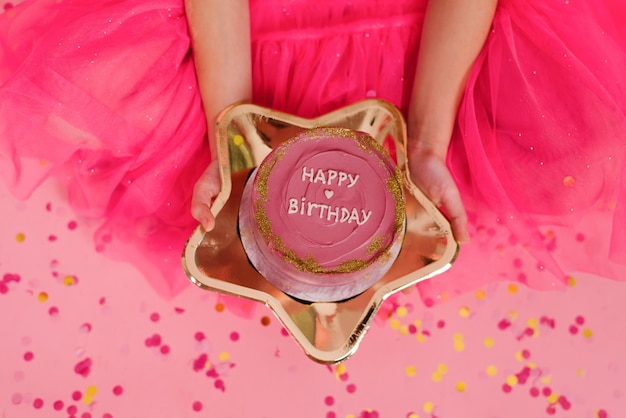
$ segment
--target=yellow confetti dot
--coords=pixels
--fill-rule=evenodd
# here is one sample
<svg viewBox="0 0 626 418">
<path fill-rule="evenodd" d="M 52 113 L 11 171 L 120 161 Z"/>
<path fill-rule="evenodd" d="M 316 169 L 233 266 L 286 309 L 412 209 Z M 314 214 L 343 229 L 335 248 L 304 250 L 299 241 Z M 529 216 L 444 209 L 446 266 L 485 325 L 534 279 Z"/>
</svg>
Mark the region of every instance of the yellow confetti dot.
<svg viewBox="0 0 626 418">
<path fill-rule="evenodd" d="M 422 323 L 422 321 L 418 319 L 413 322 L 413 325 L 418 328 L 421 327 Z"/>
<path fill-rule="evenodd" d="M 415 376 L 416 372 L 416 367 L 412 365 L 408 365 L 405 371 L 407 375 L 407 376 L 411 377 Z"/>
<path fill-rule="evenodd" d="M 517 376 L 513 375 L 509 375 L 506 379 L 506 383 L 510 386 L 516 386 L 518 382 L 518 380 Z"/>
<path fill-rule="evenodd" d="M 492 377 L 496 375 L 497 374 L 497 370 L 496 366 L 492 365 L 489 365 L 486 370 L 487 374 L 487 375 Z"/>
<path fill-rule="evenodd" d="M 508 292 L 512 294 L 516 294 L 518 290 L 518 288 L 516 284 L 509 284 L 507 288 Z"/>
<path fill-rule="evenodd" d="M 538 323 L 537 319 L 533 318 L 529 318 L 527 322 L 527 325 L 529 328 L 536 329 L 538 325 Z"/>
<path fill-rule="evenodd" d="M 484 340 L 484 345 L 486 348 L 490 348 L 494 346 L 494 339 L 490 337 L 486 337 Z"/>
<path fill-rule="evenodd" d="M 356 417 L 352 414 L 349 414 L 345 417 L 348 418 L 354 418 Z"/>
<path fill-rule="evenodd" d="M 576 279 L 572 277 L 568 277 L 567 280 L 568 280 L 568 284 L 570 287 L 574 287 L 576 284 Z"/>
<path fill-rule="evenodd" d="M 460 381 L 456 383 L 456 390 L 459 392 L 465 392 L 466 388 L 466 383 L 462 381 Z"/>
<path fill-rule="evenodd" d="M 518 313 L 516 312 L 518 311 L 513 310 L 509 311 L 509 316 L 511 319 L 512 320 L 516 320 L 518 317 Z"/>
<path fill-rule="evenodd" d="M 559 398 L 559 395 L 555 393 L 551 393 L 547 398 L 548 402 L 553 404 L 557 402 Z"/>
<path fill-rule="evenodd" d="M 437 372 L 433 372 L 431 376 L 431 378 L 433 381 L 434 382 L 439 382 L 443 379 L 443 375 L 441 373 Z"/>
<path fill-rule="evenodd" d="M 396 318 L 394 318 L 390 320 L 389 325 L 391 328 L 392 329 L 397 330 L 400 328 L 401 324 L 401 322 Z"/>
<path fill-rule="evenodd" d="M 442 301 L 448 301 L 450 297 L 449 293 L 445 291 L 439 294 L 439 299 Z"/>
<path fill-rule="evenodd" d="M 89 395 L 93 396 L 94 395 L 97 393 L 97 387 L 94 385 L 89 385 L 86 389 L 86 394 Z"/>
<path fill-rule="evenodd" d="M 437 367 L 437 371 L 442 374 L 443 374 L 447 373 L 448 369 L 447 365 L 445 364 L 439 364 Z"/>
<path fill-rule="evenodd" d="M 236 134 L 238 135 L 234 135 L 233 140 L 234 145 L 239 146 L 243 145 L 244 141 L 244 140 L 243 136 Z"/>
<path fill-rule="evenodd" d="M 419 418 L 418 414 L 416 413 L 412 413 L 406 418 Z"/>
<path fill-rule="evenodd" d="M 347 369 L 346 365 L 342 363 L 341 363 L 337 365 L 335 370 L 337 374 L 341 375 L 345 373 L 346 373 Z"/>
<path fill-rule="evenodd" d="M 524 357 L 522 351 L 517 351 L 515 355 L 516 359 L 516 360 L 520 361 L 524 361 Z"/>
<path fill-rule="evenodd" d="M 527 367 L 531 369 L 535 369 L 536 368 L 536 364 L 532 362 L 528 362 L 527 365 Z"/>
<path fill-rule="evenodd" d="M 418 331 L 416 335 L 417 340 L 422 343 L 424 343 L 426 340 L 426 338 L 424 334 L 420 331 Z"/>
<path fill-rule="evenodd" d="M 15 237 L 16 242 L 21 243 L 25 241 L 25 234 L 21 233 L 17 233 Z"/>
<path fill-rule="evenodd" d="M 563 185 L 567 187 L 574 187 L 575 183 L 576 183 L 574 178 L 571 176 L 565 176 L 563 179 Z"/>
<path fill-rule="evenodd" d="M 399 330 L 400 334 L 403 335 L 408 335 L 409 333 L 409 327 L 406 325 L 402 325 Z"/>
<path fill-rule="evenodd" d="M 206 361 L 204 366 L 207 370 L 211 368 L 212 366 L 212 365 L 210 361 Z"/>
<path fill-rule="evenodd" d="M 485 298 L 486 296 L 486 292 L 484 290 L 480 289 L 475 292 L 475 295 L 478 300 L 481 300 Z"/>
<path fill-rule="evenodd" d="M 434 409 L 434 404 L 431 402 L 429 401 L 424 403 L 423 408 L 424 412 L 428 413 L 432 413 L 432 412 Z"/>
<path fill-rule="evenodd" d="M 577 369 L 577 375 L 580 377 L 584 377 L 588 374 L 587 373 L 586 369 L 581 367 Z"/>
<path fill-rule="evenodd" d="M 398 306 L 396 310 L 396 314 L 400 317 L 404 317 L 407 315 L 408 311 L 406 307 L 404 306 Z"/>
<path fill-rule="evenodd" d="M 547 384 L 551 383 L 551 376 L 546 376 L 541 378 L 542 383 Z"/>
<path fill-rule="evenodd" d="M 453 336 L 454 346 L 455 350 L 458 351 L 463 351 L 465 347 L 464 344 L 463 335 L 459 333 L 455 333 Z"/>
<path fill-rule="evenodd" d="M 220 361 L 226 361 L 230 359 L 230 354 L 227 352 L 221 352 L 219 356 Z"/>
<path fill-rule="evenodd" d="M 588 339 L 592 337 L 593 334 L 591 329 L 587 328 L 583 330 L 582 333 L 583 336 Z"/>
<path fill-rule="evenodd" d="M 93 403 L 93 396 L 92 396 L 85 394 L 82 399 L 83 403 L 87 404 L 85 405 L 91 405 L 89 404 Z"/>
<path fill-rule="evenodd" d="M 48 294 L 45 292 L 40 292 L 38 295 L 38 301 L 41 302 L 46 302 L 48 299 Z"/>
<path fill-rule="evenodd" d="M 64 277 L 63 282 L 66 286 L 70 286 L 74 284 L 75 282 L 75 281 L 74 277 L 68 275 Z"/>
<path fill-rule="evenodd" d="M 464 306 L 460 308 L 459 313 L 460 316 L 465 318 L 469 317 L 470 313 L 470 309 L 469 308 Z"/>
</svg>

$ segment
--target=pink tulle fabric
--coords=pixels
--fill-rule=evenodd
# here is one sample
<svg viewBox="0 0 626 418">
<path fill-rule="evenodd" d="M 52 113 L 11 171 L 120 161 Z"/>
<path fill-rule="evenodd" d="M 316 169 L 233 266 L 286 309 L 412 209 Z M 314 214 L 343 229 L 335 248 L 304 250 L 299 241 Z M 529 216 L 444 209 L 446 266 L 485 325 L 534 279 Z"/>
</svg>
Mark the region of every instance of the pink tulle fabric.
<svg viewBox="0 0 626 418">
<path fill-rule="evenodd" d="M 594 2 L 578 0 L 541 1 L 501 0 L 486 44 L 472 70 L 447 159 L 469 212 L 472 241 L 462 247 L 458 260 L 449 271 L 417 286 L 427 304 L 501 280 L 518 281 L 539 289 L 561 287 L 569 274 L 584 271 L 616 279 L 626 279 L 626 192 L 624 166 L 626 154 L 626 53 L 626 7 L 616 0 Z M 28 0 L 0 16 L 0 175 L 14 194 L 25 199 L 50 176 L 60 180 L 76 213 L 101 220 L 93 248 L 107 255 L 132 262 L 161 294 L 170 298 L 188 285 L 179 262 L 184 242 L 197 223 L 188 214 L 193 184 L 210 159 L 204 118 L 196 79 L 182 0 L 111 0 L 100 2 L 81 0 Z M 368 97 L 384 98 L 406 112 L 427 1 L 389 0 L 251 0 L 254 102 L 305 117 L 313 117 Z"/>
</svg>

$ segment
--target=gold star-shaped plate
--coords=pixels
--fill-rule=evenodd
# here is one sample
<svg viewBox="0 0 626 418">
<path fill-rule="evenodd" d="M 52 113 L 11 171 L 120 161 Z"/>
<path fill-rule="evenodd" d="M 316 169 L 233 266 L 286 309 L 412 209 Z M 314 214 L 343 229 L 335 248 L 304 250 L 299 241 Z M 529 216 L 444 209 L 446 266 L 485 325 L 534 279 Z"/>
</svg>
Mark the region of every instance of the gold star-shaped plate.
<svg viewBox="0 0 626 418">
<path fill-rule="evenodd" d="M 406 125 L 400 111 L 390 103 L 377 99 L 368 99 L 313 119 L 307 119 L 251 104 L 237 104 L 226 109 L 217 120 L 217 150 L 222 188 L 212 207 L 216 220 L 216 227 L 207 233 L 200 225 L 191 235 L 184 249 L 183 266 L 190 280 L 201 288 L 250 299 L 263 303 L 271 309 L 309 357 L 320 363 L 331 364 L 345 360 L 354 353 L 378 310 L 387 297 L 444 271 L 450 267 L 457 254 L 459 248 L 451 232 L 450 224 L 438 209 L 414 184 L 410 179 L 406 155 Z M 390 143 L 394 146 L 398 165 L 403 175 L 405 189 L 407 226 L 402 248 L 391 269 L 373 286 L 361 294 L 347 301 L 331 303 L 304 303 L 288 296 L 259 274 L 249 262 L 238 234 L 238 211 L 245 183 L 251 171 L 279 144 L 305 130 L 317 127 L 338 127 L 366 132 L 380 143 Z"/>
</svg>

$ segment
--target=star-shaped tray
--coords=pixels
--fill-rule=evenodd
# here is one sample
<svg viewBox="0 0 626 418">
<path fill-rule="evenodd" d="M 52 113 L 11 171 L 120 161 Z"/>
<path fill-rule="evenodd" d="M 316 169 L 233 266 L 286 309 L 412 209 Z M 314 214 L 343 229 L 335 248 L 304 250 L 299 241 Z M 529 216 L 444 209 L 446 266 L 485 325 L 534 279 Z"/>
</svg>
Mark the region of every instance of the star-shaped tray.
<svg viewBox="0 0 626 418">
<path fill-rule="evenodd" d="M 313 119 L 307 119 L 250 104 L 237 104 L 226 109 L 217 120 L 217 150 L 222 188 L 212 207 L 213 212 L 216 216 L 216 227 L 207 233 L 200 225 L 191 235 L 184 249 L 183 264 L 186 273 L 192 282 L 201 288 L 250 299 L 263 303 L 271 309 L 309 357 L 320 363 L 331 364 L 345 360 L 354 353 L 381 305 L 390 295 L 447 270 L 455 259 L 459 248 L 451 232 L 450 224 L 438 209 L 414 184 L 410 179 L 406 155 L 406 125 L 400 111 L 388 102 L 377 99 L 368 99 Z M 407 226 L 402 248 L 398 257 L 387 274 L 365 292 L 347 301 L 331 303 L 307 303 L 293 299 L 274 286 L 257 272 L 249 262 L 238 234 L 238 212 L 244 186 L 250 172 L 279 144 L 305 130 L 317 127 L 339 127 L 366 132 L 378 141 L 394 147 L 398 165 L 403 175 L 405 189 Z"/>
</svg>

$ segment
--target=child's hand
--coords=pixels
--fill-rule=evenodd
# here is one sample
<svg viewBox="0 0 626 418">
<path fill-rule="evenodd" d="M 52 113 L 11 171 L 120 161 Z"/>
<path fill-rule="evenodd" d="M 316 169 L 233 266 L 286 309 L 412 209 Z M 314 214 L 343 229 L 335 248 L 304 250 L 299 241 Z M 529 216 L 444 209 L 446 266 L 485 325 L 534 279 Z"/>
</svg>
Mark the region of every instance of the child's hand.
<svg viewBox="0 0 626 418">
<path fill-rule="evenodd" d="M 208 231 L 212 230 L 215 225 L 215 219 L 211 210 L 211 206 L 221 189 L 221 181 L 219 175 L 219 168 L 217 160 L 213 160 L 195 184 L 192 197 L 191 212 L 192 216 Z"/>
<path fill-rule="evenodd" d="M 461 243 L 469 241 L 469 234 L 467 228 L 467 215 L 457 187 L 445 163 L 445 159 L 434 154 L 415 150 L 412 151 L 408 159 L 411 176 L 413 181 L 444 213 L 450 222 L 452 228 L 452 232 L 456 240 Z"/>
</svg>

